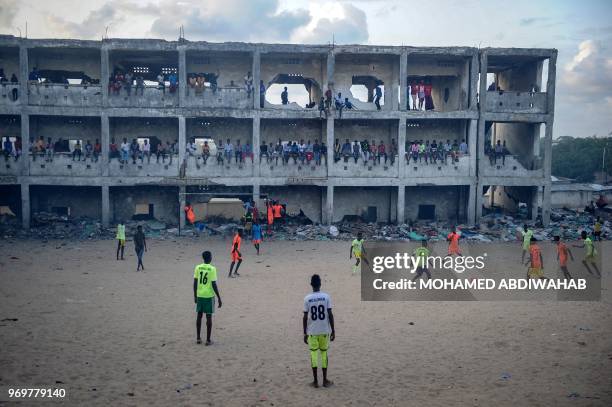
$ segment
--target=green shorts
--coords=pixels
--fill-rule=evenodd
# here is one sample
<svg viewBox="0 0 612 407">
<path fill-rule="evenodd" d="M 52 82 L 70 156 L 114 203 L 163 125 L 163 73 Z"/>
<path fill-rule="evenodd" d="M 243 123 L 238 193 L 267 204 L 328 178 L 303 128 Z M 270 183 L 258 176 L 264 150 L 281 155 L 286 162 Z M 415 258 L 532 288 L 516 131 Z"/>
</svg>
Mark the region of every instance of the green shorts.
<svg viewBox="0 0 612 407">
<path fill-rule="evenodd" d="M 213 297 L 206 298 L 198 297 L 197 299 L 196 308 L 196 312 L 198 313 L 213 314 L 214 312 L 214 306 L 215 302 Z"/>
</svg>

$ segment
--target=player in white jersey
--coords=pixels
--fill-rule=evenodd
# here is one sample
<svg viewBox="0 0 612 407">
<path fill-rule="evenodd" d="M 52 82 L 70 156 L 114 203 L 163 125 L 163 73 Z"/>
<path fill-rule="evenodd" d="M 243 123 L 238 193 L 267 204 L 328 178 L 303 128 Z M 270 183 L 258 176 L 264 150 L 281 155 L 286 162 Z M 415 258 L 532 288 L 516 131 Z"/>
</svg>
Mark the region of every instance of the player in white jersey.
<svg viewBox="0 0 612 407">
<path fill-rule="evenodd" d="M 327 379 L 327 374 L 328 360 L 327 353 L 329 340 L 334 341 L 335 337 L 334 319 L 332 311 L 332 305 L 330 297 L 327 293 L 320 291 L 321 285 L 321 280 L 319 275 L 315 274 L 311 278 L 311 284 L 313 291 L 304 298 L 303 321 L 304 343 L 310 346 L 311 363 L 314 380 L 312 384 L 314 388 L 318 387 L 318 377 L 317 373 L 319 350 L 321 354 L 321 364 L 323 375 L 323 387 L 329 387 L 333 383 Z"/>
</svg>

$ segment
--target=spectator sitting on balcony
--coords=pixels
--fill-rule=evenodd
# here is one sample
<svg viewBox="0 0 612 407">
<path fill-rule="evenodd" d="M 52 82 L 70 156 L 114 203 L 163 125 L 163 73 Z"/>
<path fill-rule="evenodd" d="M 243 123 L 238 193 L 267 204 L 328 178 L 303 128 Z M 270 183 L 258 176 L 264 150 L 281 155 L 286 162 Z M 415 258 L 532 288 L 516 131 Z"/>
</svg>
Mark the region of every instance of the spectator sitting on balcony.
<svg viewBox="0 0 612 407">
<path fill-rule="evenodd" d="M 189 74 L 188 77 L 188 86 L 191 88 L 195 88 L 197 83 L 197 80 L 195 75 L 193 74 Z"/>
<path fill-rule="evenodd" d="M 460 151 L 462 155 L 467 155 L 468 153 L 468 146 L 465 140 L 466 139 L 463 139 L 459 147 L 459 151 Z M 505 146 L 505 142 L 504 140 L 504 144 Z"/>
<path fill-rule="evenodd" d="M 375 88 L 375 92 L 374 103 L 375 104 L 378 111 L 382 110 L 381 109 L 380 101 L 382 97 L 382 91 L 379 85 L 378 84 Z"/>
<path fill-rule="evenodd" d="M 288 91 L 287 87 L 284 87 L 284 89 L 282 93 L 281 94 L 281 101 L 282 105 L 286 105 L 289 103 L 288 98 Z"/>
<path fill-rule="evenodd" d="M 242 162 L 245 162 L 247 158 L 251 158 L 252 165 L 254 162 L 254 155 L 252 146 L 251 146 L 249 141 L 247 141 L 243 148 L 242 158 Z"/>
<path fill-rule="evenodd" d="M 17 137 L 14 143 L 14 147 L 13 154 L 16 162 L 19 159 L 22 153 L 22 145 L 21 138 Z"/>
<path fill-rule="evenodd" d="M 98 139 L 96 139 L 95 142 L 93 149 L 93 157 L 95 162 L 98 162 L 99 157 L 101 153 L 101 145 Z"/>
<path fill-rule="evenodd" d="M 367 165 L 367 162 L 369 158 L 370 150 L 369 144 L 368 140 L 364 138 L 364 139 L 360 144 L 360 148 L 364 165 Z"/>
<path fill-rule="evenodd" d="M 273 155 L 274 159 L 275 157 L 275 164 L 278 165 L 278 159 L 283 157 L 283 151 L 284 147 L 280 139 L 279 139 L 277 144 L 274 146 Z"/>
<path fill-rule="evenodd" d="M 18 91 L 17 87 L 14 87 L 11 91 L 11 93 L 12 101 L 16 101 L 18 98 Z M 10 81 L 13 85 L 17 84 L 18 82 L 17 76 L 13 73 Z"/>
<path fill-rule="evenodd" d="M 434 110 L 434 105 L 432 95 L 432 86 L 430 82 L 426 83 L 424 87 L 425 103 L 425 111 Z"/>
<path fill-rule="evenodd" d="M 113 138 L 112 137 L 111 142 L 109 145 L 109 156 L 108 158 L 109 162 L 113 159 L 111 158 L 116 158 L 119 160 L 120 160 L 120 156 L 117 144 L 115 143 L 115 139 Z"/>
<path fill-rule="evenodd" d="M 485 155 L 489 158 L 490 164 L 491 165 L 493 166 L 495 163 L 495 156 L 494 151 L 490 144 L 489 143 L 485 143 L 484 149 Z"/>
<path fill-rule="evenodd" d="M 410 93 L 412 100 L 412 110 L 418 110 L 417 108 L 418 90 L 418 86 L 416 82 L 417 81 L 413 81 L 410 86 Z M 408 107 L 410 107 L 409 101 L 408 103 Z"/>
<path fill-rule="evenodd" d="M 147 160 L 147 164 L 150 164 L 151 150 L 151 145 L 149 144 L 147 139 L 145 139 L 143 144 L 141 147 L 141 155 L 140 153 L 141 165 L 144 161 L 144 157 L 146 156 Z"/>
<path fill-rule="evenodd" d="M 325 92 L 325 107 L 327 111 L 328 112 L 329 112 L 331 108 L 333 95 L 332 92 L 331 88 L 328 86 L 327 90 Z"/>
<path fill-rule="evenodd" d="M 342 146 L 340 151 L 340 155 L 344 160 L 345 163 L 348 162 L 349 157 L 352 155 L 352 146 L 348 139 L 345 139 L 345 143 Z"/>
<path fill-rule="evenodd" d="M 136 84 L 135 89 L 136 87 L 135 95 L 138 95 L 139 91 L 140 91 L 140 93 L 141 97 L 144 93 L 145 84 L 144 79 L 141 75 L 137 75 L 139 76 L 136 76 Z"/>
<path fill-rule="evenodd" d="M 324 141 L 321 142 L 320 151 L 320 155 L 325 158 L 326 166 L 327 164 L 327 147 Z M 320 165 L 321 161 L 321 159 L 319 162 Z"/>
<path fill-rule="evenodd" d="M 291 145 L 290 156 L 294 160 L 294 164 L 297 164 L 297 161 L 300 155 L 300 148 L 297 143 L 298 142 L 293 141 Z"/>
<path fill-rule="evenodd" d="M 260 108 L 264 108 L 265 102 L 266 87 L 263 80 L 260 80 L 260 87 L 259 91 L 260 99 Z"/>
<path fill-rule="evenodd" d="M 306 156 L 306 144 L 305 144 L 303 139 L 301 139 L 299 145 L 298 144 L 299 152 L 299 158 L 301 163 L 304 164 L 304 163 Z"/>
<path fill-rule="evenodd" d="M 504 148 L 501 143 L 501 140 L 497 140 L 497 142 L 494 149 L 495 155 L 495 165 L 496 163 L 498 158 L 502 158 L 502 165 L 505 165 L 505 157 Z"/>
<path fill-rule="evenodd" d="M 290 154 L 291 152 L 292 143 L 290 141 L 282 145 L 282 164 L 285 165 L 288 163 Z M 280 144 L 280 139 L 279 142 Z"/>
<path fill-rule="evenodd" d="M 89 86 L 91 83 L 90 78 L 86 76 L 83 76 L 81 79 L 80 85 L 84 86 L 85 87 Z"/>
<path fill-rule="evenodd" d="M 75 161 L 75 157 L 76 159 L 78 157 L 77 161 L 81 161 L 82 153 L 82 147 L 79 140 L 77 140 L 72 153 L 72 161 Z"/>
<path fill-rule="evenodd" d="M 423 140 L 419 140 L 419 151 L 418 149 L 419 157 L 419 163 L 421 163 L 425 157 L 425 161 L 427 164 L 426 151 L 426 145 L 424 141 Z"/>
<path fill-rule="evenodd" d="M 228 165 L 232 163 L 231 162 L 233 154 L 233 146 L 230 141 L 230 139 L 227 139 L 226 143 L 224 145 L 224 158 Z"/>
<path fill-rule="evenodd" d="M 235 163 L 242 163 L 243 161 L 243 148 L 241 144 L 239 138 L 237 141 L 236 139 L 236 144 L 234 148 L 235 158 Z"/>
<path fill-rule="evenodd" d="M 131 96 L 131 91 L 133 82 L 133 78 L 132 74 L 128 72 L 128 73 L 125 74 L 124 81 L 124 85 L 128 97 Z"/>
<path fill-rule="evenodd" d="M 357 110 L 356 108 L 348 98 L 345 98 L 344 104 L 344 108 L 350 110 Z"/>
<path fill-rule="evenodd" d="M 395 160 L 395 158 L 398 153 L 398 147 L 396 142 L 395 139 L 391 139 L 391 144 L 389 148 L 388 155 L 390 162 L 391 165 L 393 165 Z"/>
<path fill-rule="evenodd" d="M 322 120 L 324 114 L 325 116 L 326 120 L 328 115 L 328 110 L 326 107 L 326 103 L 323 97 L 321 97 L 318 105 L 319 115 Z"/>
<path fill-rule="evenodd" d="M 341 153 L 342 147 L 340 143 L 339 144 L 339 139 L 335 139 L 334 145 L 333 148 L 333 155 L 334 163 L 338 162 L 341 158 Z"/>
<path fill-rule="evenodd" d="M 496 83 L 494 82 L 492 82 L 488 87 L 487 91 L 496 91 L 497 89 Z"/>
<path fill-rule="evenodd" d="M 378 146 L 377 157 L 376 156 L 379 165 L 381 163 L 381 159 L 384 158 L 384 163 L 386 166 L 387 160 L 386 147 L 383 140 L 380 140 L 380 142 Z"/>
<path fill-rule="evenodd" d="M 49 137 L 46 144 L 46 156 L 45 161 L 48 162 L 52 162 L 53 160 L 54 144 L 51 137 Z"/>
<path fill-rule="evenodd" d="M 93 161 L 93 146 L 90 141 L 91 140 L 87 140 L 86 144 L 84 147 L 85 153 L 85 157 L 83 161 L 86 161 L 88 157 L 91 160 L 89 161 Z"/>
<path fill-rule="evenodd" d="M 159 164 L 160 156 L 162 159 L 162 163 L 165 163 L 165 161 L 167 153 L 166 145 L 162 142 L 160 142 L 157 146 L 155 151 L 156 159 L 156 163 Z"/>
<path fill-rule="evenodd" d="M 342 119 L 342 109 L 344 108 L 344 104 L 341 93 L 338 93 L 334 100 L 335 104 L 335 108 L 338 113 L 338 118 Z"/>
<path fill-rule="evenodd" d="M 211 89 L 213 92 L 213 94 L 215 94 L 217 90 L 218 86 L 218 79 L 220 75 L 219 71 L 216 72 L 218 73 L 208 73 L 206 78 L 210 84 Z"/>
<path fill-rule="evenodd" d="M 203 164 L 206 165 L 207 163 L 207 161 L 210 156 L 210 147 L 207 140 L 205 140 L 203 145 L 202 148 L 202 154 Z"/>
<path fill-rule="evenodd" d="M 433 140 L 430 146 L 430 160 L 433 164 L 437 164 L 438 156 L 438 145 L 436 141 L 437 140 Z"/>
<path fill-rule="evenodd" d="M 250 98 L 253 90 L 253 77 L 251 73 L 251 71 L 248 71 L 246 76 L 244 77 L 244 81 L 245 89 L 247 93 L 247 98 L 251 99 Z"/>
<path fill-rule="evenodd" d="M 13 155 L 13 147 L 9 137 L 7 136 L 4 141 L 3 144 L 3 154 L 6 162 L 7 160 L 8 162 L 8 157 Z"/>
<path fill-rule="evenodd" d="M 135 163 L 136 165 L 136 160 L 141 157 L 140 156 L 140 147 L 136 139 L 133 139 L 129 147 L 130 154 L 134 165 Z"/>
<path fill-rule="evenodd" d="M 262 141 L 260 147 L 260 159 L 259 163 L 261 164 L 263 158 L 266 157 L 266 160 L 268 164 L 270 161 L 270 157 L 268 154 L 268 145 L 264 142 L 266 141 Z"/>
<path fill-rule="evenodd" d="M 359 141 L 355 140 L 352 146 L 352 153 L 354 160 L 355 163 L 357 163 L 360 156 L 361 154 Z"/>
<path fill-rule="evenodd" d="M 162 71 L 157 76 L 158 87 L 157 88 L 163 92 L 165 95 L 165 77 Z"/>
<path fill-rule="evenodd" d="M 15 73 L 13 73 L 11 77 L 10 81 L 12 84 L 16 84 L 18 83 L 18 79 Z"/>
<path fill-rule="evenodd" d="M 38 140 L 37 139 L 33 147 L 33 160 L 35 161 L 36 156 L 39 155 L 42 157 L 45 155 L 46 151 L 46 144 L 44 139 L 41 135 Z"/>
<path fill-rule="evenodd" d="M 453 162 L 457 162 L 458 161 L 459 153 L 459 146 L 458 141 L 459 140 L 455 139 L 452 145 L 452 156 Z"/>
<path fill-rule="evenodd" d="M 178 88 L 178 78 L 176 74 L 174 73 L 170 73 L 168 77 L 169 83 L 169 89 L 170 93 L 175 93 L 177 88 Z"/>
<path fill-rule="evenodd" d="M 61 83 L 65 85 L 69 85 L 69 82 L 67 78 L 63 76 L 62 75 L 61 82 Z"/>
<path fill-rule="evenodd" d="M 318 139 L 315 139 L 315 141 L 312 147 L 313 154 L 315 163 L 315 165 L 321 165 L 321 146 L 319 143 Z"/>
<path fill-rule="evenodd" d="M 376 144 L 375 145 L 375 140 L 372 140 L 369 146 L 370 151 L 369 158 L 375 166 L 376 162 L 378 148 Z"/>
<path fill-rule="evenodd" d="M 193 157 L 195 156 L 197 151 L 197 147 L 195 143 L 195 139 L 192 138 L 189 142 L 186 143 L 186 153 L 188 157 Z"/>
<path fill-rule="evenodd" d="M 314 148 L 310 140 L 308 140 L 306 146 L 305 151 L 306 161 L 309 166 L 310 162 L 314 159 Z"/>
<path fill-rule="evenodd" d="M 34 67 L 32 71 L 29 73 L 28 78 L 29 81 L 38 83 L 40 79 L 40 75 L 38 71 L 37 67 Z"/>
<path fill-rule="evenodd" d="M 109 82 L 109 86 L 111 89 L 114 95 L 119 95 L 121 87 L 120 75 L 118 74 L 116 74 L 114 78 Z"/>
</svg>

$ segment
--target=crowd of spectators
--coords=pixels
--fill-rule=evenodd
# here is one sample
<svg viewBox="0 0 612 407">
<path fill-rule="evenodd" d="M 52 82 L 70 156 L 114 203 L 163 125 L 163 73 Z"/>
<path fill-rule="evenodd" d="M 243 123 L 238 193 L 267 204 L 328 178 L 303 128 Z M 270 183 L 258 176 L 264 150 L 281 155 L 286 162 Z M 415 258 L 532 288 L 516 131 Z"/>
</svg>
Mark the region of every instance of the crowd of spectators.
<svg viewBox="0 0 612 407">
<path fill-rule="evenodd" d="M 393 165 L 398 154 L 398 146 L 394 139 L 392 139 L 390 145 L 386 145 L 382 139 L 377 145 L 375 140 L 368 141 L 366 138 L 360 142 L 356 140 L 352 143 L 347 138 L 343 144 L 336 138 L 334 146 L 334 163 L 343 159 L 345 163 L 352 158 L 356 164 L 361 160 L 364 166 L 382 164 L 386 165 L 388 162 Z"/>
<path fill-rule="evenodd" d="M 2 143 L 2 154 L 7 162 L 11 157 L 17 162 L 22 153 L 22 147 L 21 138 L 16 137 L 14 141 L 11 141 L 11 137 L 4 136 Z"/>
<path fill-rule="evenodd" d="M 407 100 L 407 108 L 410 110 L 415 110 L 420 111 L 425 110 L 427 111 L 435 109 L 432 96 L 432 85 L 430 79 L 426 80 L 412 81 L 409 86 L 409 93 L 412 100 L 412 108 L 410 105 L 410 100 Z"/>
<path fill-rule="evenodd" d="M 127 138 L 123 138 L 121 143 L 116 143 L 113 137 L 109 146 L 109 161 L 115 158 L 122 164 L 128 164 L 131 159 L 132 164 L 137 164 L 138 159 L 142 165 L 146 158 L 147 164 L 151 164 L 151 158 L 154 157 L 157 164 L 161 163 L 165 164 L 168 158 L 168 165 L 172 165 L 173 157 L 178 154 L 178 139 L 173 142 L 168 141 L 164 142 L 154 139 L 150 142 L 146 138 L 139 142 L 136 138 L 129 142 Z"/>
<path fill-rule="evenodd" d="M 502 160 L 502 165 L 505 165 L 505 161 L 506 155 L 509 155 L 510 153 L 506 145 L 506 141 L 497 140 L 496 144 L 492 145 L 489 143 L 485 143 L 485 155 L 489 157 L 490 165 L 496 165 L 498 160 Z"/>
<path fill-rule="evenodd" d="M 0 68 L 0 85 L 4 86 L 5 85 L 9 83 L 14 85 L 18 84 L 18 79 L 15 73 L 12 74 L 10 78 L 9 78 L 5 75 L 4 70 L 3 68 Z M 19 93 L 17 87 L 15 87 L 10 91 L 11 99 L 12 101 L 16 101 L 19 97 Z"/>
<path fill-rule="evenodd" d="M 271 142 L 267 145 L 264 141 L 260 146 L 260 164 L 265 159 L 266 163 L 278 165 L 280 159 L 282 165 L 288 165 L 292 159 L 294 164 L 310 165 L 311 163 L 318 166 L 322 164 L 324 158 L 327 165 L 327 145 L 317 139 L 312 144 L 311 140 L 304 141 L 302 138 L 299 142 L 293 141 L 282 142 L 280 138 L 276 144 Z"/>
<path fill-rule="evenodd" d="M 406 142 L 405 157 L 407 164 L 414 163 L 412 164 L 422 163 L 435 165 L 439 163 L 448 164 L 448 158 L 451 157 L 451 163 L 457 162 L 460 156 L 464 156 L 469 154 L 467 142 L 463 139 L 460 144 L 456 138 L 452 143 L 448 138 L 446 142 L 433 140 L 434 141 L 415 140 Z"/>
<path fill-rule="evenodd" d="M 129 71 L 127 72 L 117 69 L 109 79 L 109 95 L 119 96 L 125 89 L 125 93 L 128 97 L 132 95 L 132 89 L 134 89 L 134 94 L 143 96 L 146 85 L 145 80 L 142 74 L 133 73 Z M 170 93 L 175 93 L 178 88 L 178 76 L 174 73 L 165 74 L 161 71 L 156 78 L 157 85 L 154 86 L 165 94 L 167 88 Z"/>
</svg>

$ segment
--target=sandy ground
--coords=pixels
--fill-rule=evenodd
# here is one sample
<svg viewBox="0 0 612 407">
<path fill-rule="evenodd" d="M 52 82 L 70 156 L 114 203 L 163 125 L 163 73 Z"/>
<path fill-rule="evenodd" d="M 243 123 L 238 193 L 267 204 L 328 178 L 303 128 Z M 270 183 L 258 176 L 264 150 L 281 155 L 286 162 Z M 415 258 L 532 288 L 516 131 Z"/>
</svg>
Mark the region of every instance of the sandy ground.
<svg viewBox="0 0 612 407">
<path fill-rule="evenodd" d="M 612 406 L 612 306 L 609 300 L 590 302 L 360 302 L 360 278 L 351 274 L 347 242 L 264 242 L 262 256 L 256 258 L 252 245 L 245 244 L 241 279 L 227 279 L 229 241 L 213 240 L 149 241 L 145 273 L 135 273 L 136 262 L 132 242 L 128 242 L 126 262 L 116 261 L 113 241 L 73 243 L 0 241 L 0 385 L 65 385 L 70 405 L 139 405 L 302 406 L 328 405 L 431 406 L 465 405 L 476 406 Z M 308 350 L 302 341 L 301 321 L 303 298 L 309 291 L 309 275 L 319 272 L 334 302 L 337 336 L 330 349 L 330 377 L 335 383 L 331 389 L 314 389 L 308 386 L 311 379 Z M 224 303 L 214 316 L 213 347 L 195 345 L 195 318 L 192 290 L 193 267 L 204 248 L 212 250 L 219 270 L 219 285 Z M 495 244 L 488 252 L 523 276 L 519 245 Z M 609 296 L 610 264 L 604 256 L 605 294 Z M 600 250 L 607 256 L 611 247 L 609 241 Z M 552 259 L 551 247 L 545 248 L 545 258 Z"/>
</svg>

